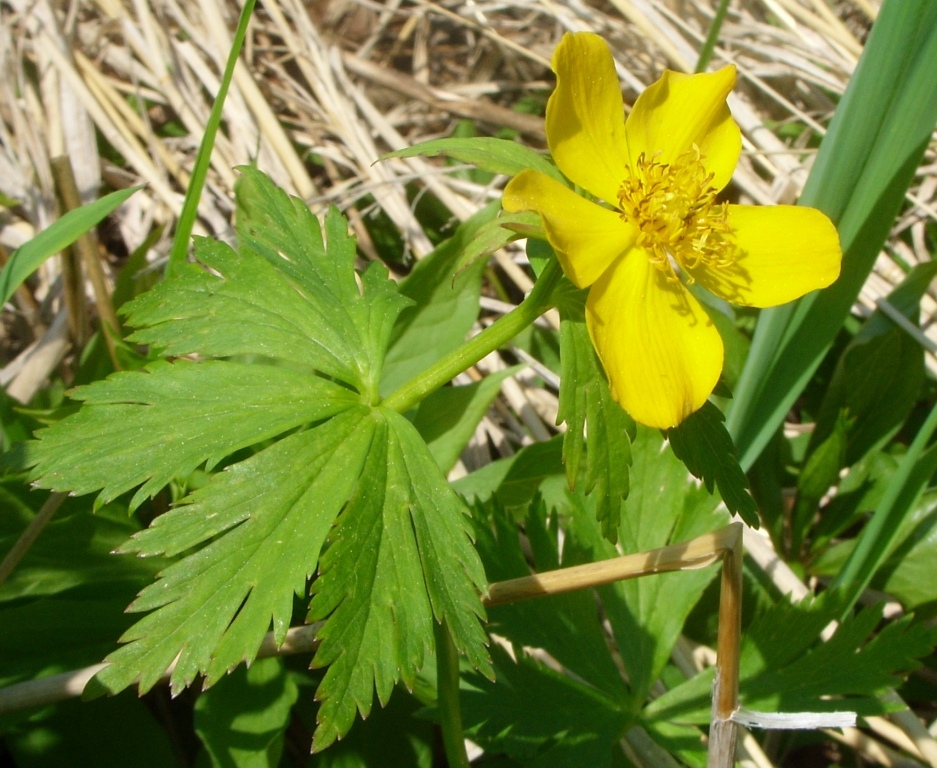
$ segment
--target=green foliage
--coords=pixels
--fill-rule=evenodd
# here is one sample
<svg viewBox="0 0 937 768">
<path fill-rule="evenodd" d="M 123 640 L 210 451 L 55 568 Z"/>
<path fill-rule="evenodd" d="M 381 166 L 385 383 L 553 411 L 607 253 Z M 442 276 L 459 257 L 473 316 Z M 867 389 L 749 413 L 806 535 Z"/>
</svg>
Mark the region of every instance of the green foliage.
<svg viewBox="0 0 937 768">
<path fill-rule="evenodd" d="M 291 708 L 300 693 L 297 684 L 280 659 L 261 659 L 249 667 L 240 668 L 200 695 L 195 705 L 194 718 L 195 731 L 208 751 L 213 766 L 237 766 L 241 768 L 277 768 L 283 751 L 284 733 L 289 722 Z"/>
<path fill-rule="evenodd" d="M 710 568 L 682 573 L 663 574 L 611 584 L 598 590 L 628 673 L 635 708 L 643 703 L 667 661 L 687 616 L 719 569 Z M 662 450 L 662 439 L 658 431 L 639 427 L 634 445 L 634 464 L 631 470 L 631 493 L 619 510 L 622 545 L 627 552 L 643 551 L 687 540 L 728 524 L 728 514 L 718 510 L 719 499 L 690 481 L 685 467 L 672 452 Z M 583 558 L 593 561 L 618 556 L 618 550 L 602 537 L 587 507 L 577 506 L 569 528 L 584 553 Z"/>
<path fill-rule="evenodd" d="M 724 425 L 725 417 L 715 405 L 707 401 L 701 408 L 676 427 L 666 431 L 674 453 L 692 474 L 703 481 L 706 488 L 711 494 L 716 486 L 729 511 L 740 516 L 748 525 L 758 529 L 757 507 L 750 494 L 748 481 L 739 463 L 733 442 Z"/>
<path fill-rule="evenodd" d="M 846 318 L 886 239 L 937 121 L 937 80 L 932 76 L 937 64 L 937 6 L 927 0 L 886 0 L 818 154 L 799 203 L 820 208 L 837 224 L 844 252 L 841 278 L 832 286 L 789 305 L 764 311 L 759 319 L 750 354 L 736 391 L 727 425 L 739 449 L 742 467 L 748 469 L 777 429 L 815 371 Z"/>
<path fill-rule="evenodd" d="M 447 472 L 455 465 L 461 451 L 468 442 L 482 418 L 499 392 L 501 383 L 519 370 L 519 366 L 509 368 L 486 377 L 479 382 L 463 386 L 445 387 L 435 392 L 422 401 L 414 417 L 414 424 L 422 437 L 427 443 L 441 471 Z"/>
<path fill-rule="evenodd" d="M 561 319 L 560 334 L 561 359 L 563 368 L 557 421 L 567 424 L 563 447 L 567 476 L 571 488 L 575 488 L 579 474 L 584 446 L 586 450 L 585 492 L 594 496 L 597 516 L 602 523 L 604 535 L 613 543 L 617 540 L 620 502 L 629 494 L 630 439 L 634 436 L 634 421 L 613 399 L 605 377 L 591 343 L 584 315 L 584 292 L 574 290 L 570 283 L 565 283 L 556 300 Z"/>
<path fill-rule="evenodd" d="M 525 146 L 510 140 L 486 137 L 473 137 L 469 138 L 450 138 L 427 141 L 388 154 L 384 158 L 426 156 L 435 156 L 442 155 L 490 172 L 513 176 L 526 169 L 532 169 L 564 183 L 563 176 L 547 158 Z"/>
<path fill-rule="evenodd" d="M 482 262 L 470 269 L 460 270 L 459 264 L 460 257 L 467 245 L 494 217 L 498 207 L 490 205 L 461 225 L 452 237 L 419 262 L 400 285 L 399 292 L 413 302 L 402 313 L 393 331 L 389 350 L 385 359 L 381 393 L 385 396 L 421 373 L 439 358 L 461 345 L 477 319 L 481 292 Z"/>
<path fill-rule="evenodd" d="M 473 665 L 491 675 L 478 618 L 484 617 L 477 594 L 486 585 L 484 573 L 468 538 L 468 522 L 463 515 L 463 505 L 444 481 L 426 447 L 410 423 L 394 412 L 373 412 L 374 430 L 360 480 L 337 523 L 332 545 L 321 558 L 319 578 L 315 582 L 308 620 L 329 619 L 318 635 L 321 644 L 313 662 L 314 667 L 330 666 L 316 696 L 323 701 L 313 748 L 322 749 L 350 728 L 356 707 L 365 717 L 370 710 L 373 686 L 381 703 L 385 704 L 398 677 L 412 688 L 417 671 L 422 667 L 432 632 L 432 621 L 445 619 L 457 644 Z"/>
<path fill-rule="evenodd" d="M 423 439 L 403 416 L 374 404 L 394 320 L 407 303 L 378 264 L 355 276 L 353 244 L 337 211 L 326 216 L 324 239 L 317 220 L 300 201 L 288 198 L 259 173 L 245 168 L 238 190 L 239 250 L 202 240 L 196 251 L 201 263 L 179 267 L 178 276 L 126 306 L 126 315 L 139 329 L 133 338 L 153 345 L 165 355 L 199 355 L 208 360 L 152 363 L 144 372 L 118 374 L 75 392 L 85 407 L 46 430 L 20 456 L 41 485 L 81 493 L 99 490 L 105 502 L 139 485 L 133 505 L 202 464 L 214 465 L 253 445 L 256 452 L 232 463 L 120 549 L 142 555 L 184 555 L 139 595 L 130 610 L 150 612 L 121 637 L 123 644 L 95 681 L 99 690 L 117 691 L 134 683 L 146 692 L 176 658 L 170 685 L 175 693 L 202 674 L 209 686 L 241 662 L 252 660 L 270 626 L 281 644 L 293 617 L 293 596 L 302 596 L 318 566 L 309 618 L 324 620 L 315 666 L 330 666 L 317 693 L 322 702 L 315 746 L 320 749 L 349 730 L 356 711 L 369 712 L 374 688 L 384 704 L 398 678 L 411 685 L 432 643 L 432 622 L 446 620 L 457 646 L 475 666 L 489 673 L 479 596 L 486 579 L 470 540 L 464 506 L 446 484 Z"/>
<path fill-rule="evenodd" d="M 827 642 L 817 642 L 821 633 L 834 617 L 840 614 L 847 599 L 844 593 L 828 592 L 795 604 L 782 600 L 756 618 L 744 636 L 740 667 L 740 696 L 743 706 L 749 709 L 777 712 L 811 711 L 815 712 L 854 711 L 864 715 L 881 714 L 890 708 L 881 698 L 889 686 L 895 685 L 903 675 L 919 666 L 918 658 L 930 652 L 937 638 L 937 631 L 907 617 L 877 630 L 882 616 L 882 606 L 869 607 L 843 622 Z M 650 703 L 645 711 L 650 721 L 709 722 L 713 671 L 708 670 Z"/>
<path fill-rule="evenodd" d="M 0 271 L 0 306 L 9 301 L 16 289 L 47 259 L 75 242 L 80 236 L 93 228 L 142 187 L 138 186 L 113 192 L 95 201 L 68 212 L 11 254 L 10 258 Z"/>
</svg>

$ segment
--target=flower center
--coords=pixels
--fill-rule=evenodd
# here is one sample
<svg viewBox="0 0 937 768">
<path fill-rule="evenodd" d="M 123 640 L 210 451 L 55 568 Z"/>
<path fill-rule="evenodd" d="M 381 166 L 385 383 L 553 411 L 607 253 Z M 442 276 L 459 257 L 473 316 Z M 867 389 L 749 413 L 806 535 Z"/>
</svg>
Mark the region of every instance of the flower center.
<svg viewBox="0 0 937 768">
<path fill-rule="evenodd" d="M 624 220 L 636 225 L 639 231 L 636 244 L 647 252 L 652 263 L 667 274 L 668 279 L 677 280 L 676 266 L 680 268 L 691 283 L 693 279 L 688 271 L 701 267 L 705 268 L 730 266 L 734 261 L 736 247 L 729 237 L 731 230 L 727 221 L 728 204 L 716 202 L 717 190 L 712 186 L 713 174 L 707 173 L 702 163 L 699 149 L 695 146 L 670 164 L 665 164 L 641 154 L 634 168 L 630 168 L 618 192 L 619 209 Z"/>
</svg>

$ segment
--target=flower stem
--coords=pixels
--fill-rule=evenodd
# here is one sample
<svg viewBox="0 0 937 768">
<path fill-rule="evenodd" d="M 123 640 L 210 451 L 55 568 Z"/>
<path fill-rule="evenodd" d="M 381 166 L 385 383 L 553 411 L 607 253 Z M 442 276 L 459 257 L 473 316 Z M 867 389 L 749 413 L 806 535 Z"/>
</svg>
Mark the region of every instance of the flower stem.
<svg viewBox="0 0 937 768">
<path fill-rule="evenodd" d="M 555 286 L 562 274 L 558 261 L 550 259 L 527 298 L 513 310 L 458 348 L 435 363 L 419 375 L 388 396 L 382 403 L 385 407 L 404 413 L 415 406 L 426 397 L 493 351 L 501 347 L 534 321 L 551 306 L 551 297 Z"/>
<path fill-rule="evenodd" d="M 437 703 L 445 753 L 450 768 L 469 768 L 470 764 L 465 747 L 461 716 L 459 694 L 459 656 L 446 622 L 438 623 L 434 622 L 434 629 L 436 644 L 437 674 Z"/>
</svg>

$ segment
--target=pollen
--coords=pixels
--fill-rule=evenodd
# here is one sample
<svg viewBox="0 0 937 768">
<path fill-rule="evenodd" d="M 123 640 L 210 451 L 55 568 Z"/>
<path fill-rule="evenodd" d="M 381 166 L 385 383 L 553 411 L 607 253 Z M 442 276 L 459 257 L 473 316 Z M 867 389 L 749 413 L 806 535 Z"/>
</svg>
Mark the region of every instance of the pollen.
<svg viewBox="0 0 937 768">
<path fill-rule="evenodd" d="M 622 183 L 618 193 L 619 208 L 622 219 L 635 225 L 639 231 L 636 245 L 647 253 L 651 262 L 671 280 L 678 280 L 678 269 L 689 282 L 693 282 L 692 271 L 701 268 L 718 268 L 730 266 L 735 260 L 735 246 L 731 238 L 731 229 L 727 221 L 728 204 L 716 202 L 717 190 L 712 186 L 713 174 L 705 171 L 699 149 L 695 146 L 670 163 L 663 163 L 642 153 Z"/>
</svg>

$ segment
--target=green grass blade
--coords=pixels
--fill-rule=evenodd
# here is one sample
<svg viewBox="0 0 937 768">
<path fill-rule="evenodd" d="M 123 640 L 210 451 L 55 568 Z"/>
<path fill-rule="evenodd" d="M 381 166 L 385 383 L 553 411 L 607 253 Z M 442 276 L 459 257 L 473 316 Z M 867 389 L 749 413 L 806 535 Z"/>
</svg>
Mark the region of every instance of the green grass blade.
<svg viewBox="0 0 937 768">
<path fill-rule="evenodd" d="M 175 233 L 166 269 L 166 277 L 170 279 L 187 259 L 188 248 L 198 211 L 198 207 L 210 163 L 211 154 L 222 118 L 224 103 L 245 38 L 256 0 L 245 0 L 216 98 L 203 135 Z"/>
<path fill-rule="evenodd" d="M 113 192 L 95 201 L 68 212 L 44 230 L 40 232 L 28 242 L 16 249 L 0 273 L 0 305 L 5 304 L 17 289 L 45 260 L 73 243 L 83 234 L 89 231 L 142 187 L 138 186 Z"/>
<path fill-rule="evenodd" d="M 700 51 L 695 70 L 696 73 L 701 73 L 706 71 L 712 58 L 714 50 L 727 14 L 729 4 L 729 0 L 721 0 L 716 10 L 706 38 Z"/>
<path fill-rule="evenodd" d="M 764 312 L 759 320 L 750 354 L 735 392 L 735 403 L 727 421 L 745 468 L 750 467 L 813 374 L 841 326 L 868 275 L 900 207 L 937 120 L 937 6 L 928 0 L 886 0 L 859 64 L 822 146 L 800 203 L 824 210 L 837 224 L 844 250 L 843 275 L 830 289 L 807 296 L 798 303 Z"/>
<path fill-rule="evenodd" d="M 937 428 L 937 405 L 931 411 L 902 460 L 869 522 L 862 531 L 849 558 L 830 586 L 831 591 L 841 587 L 846 588 L 848 600 L 841 618 L 845 618 L 864 589 L 868 586 L 879 567 L 885 562 L 892 544 L 907 514 L 911 512 L 917 499 L 937 468 L 937 446 L 926 447 Z"/>
</svg>

